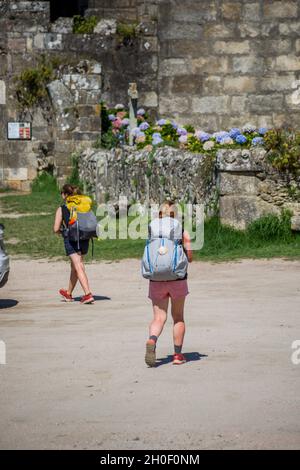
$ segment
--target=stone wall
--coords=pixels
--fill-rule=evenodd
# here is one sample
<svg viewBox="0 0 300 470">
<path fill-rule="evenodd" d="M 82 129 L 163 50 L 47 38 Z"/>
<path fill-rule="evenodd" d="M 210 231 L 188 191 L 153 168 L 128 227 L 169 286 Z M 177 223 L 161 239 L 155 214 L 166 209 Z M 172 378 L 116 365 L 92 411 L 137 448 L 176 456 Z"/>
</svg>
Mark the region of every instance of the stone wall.
<svg viewBox="0 0 300 470">
<path fill-rule="evenodd" d="M 266 214 L 280 214 L 283 209 L 289 209 L 300 222 L 300 179 L 287 174 L 281 174 L 270 165 L 263 147 L 249 150 L 229 149 L 219 150 L 216 158 L 210 155 L 201 155 L 168 147 L 157 149 L 152 155 L 145 151 L 138 151 L 128 147 L 110 151 L 87 149 L 81 154 L 79 161 L 80 176 L 89 190 L 93 192 L 98 203 L 109 202 L 116 206 L 120 196 L 126 196 L 129 202 L 147 202 L 160 203 L 166 198 L 198 204 L 204 203 L 207 215 L 219 214 L 222 223 L 240 229 L 245 229 L 250 222 Z"/>
<path fill-rule="evenodd" d="M 299 126 L 300 122 L 300 0 L 239 0 L 201 0 L 162 0 L 157 3 L 159 54 L 158 83 L 159 105 L 159 115 L 164 116 L 171 116 L 186 122 L 196 124 L 208 130 L 225 129 L 251 121 L 256 125 L 277 126 L 284 124 Z"/>
<path fill-rule="evenodd" d="M 169 147 L 161 148 L 150 154 L 146 150 L 134 151 L 127 146 L 109 151 L 90 149 L 85 150 L 81 155 L 79 161 L 79 171 L 81 179 L 89 190 L 93 192 L 98 203 L 108 202 L 117 206 L 120 196 L 127 196 L 128 202 L 155 203 L 162 202 L 166 198 L 189 202 L 196 204 L 204 203 L 209 214 L 214 211 L 216 199 L 216 184 L 214 168 L 214 157 L 207 155 L 200 155 Z"/>
<path fill-rule="evenodd" d="M 71 155 L 74 150 L 91 143 L 100 135 L 99 105 L 102 99 L 115 103 L 124 99 L 127 93 L 128 83 L 135 80 L 136 61 L 139 45 L 135 42 L 125 45 L 116 34 L 116 20 L 107 23 L 104 20 L 98 24 L 98 31 L 92 34 L 72 34 L 72 18 L 60 18 L 53 23 L 50 22 L 50 3 L 45 1 L 11 1 L 5 0 L 0 2 L 0 185 L 18 189 L 27 190 L 38 169 L 48 165 L 54 165 L 57 176 L 62 181 L 71 172 Z M 64 65 L 60 67 L 60 75 L 61 83 L 48 88 L 51 100 L 33 108 L 27 112 L 20 108 L 16 95 L 16 79 L 24 69 L 34 68 L 43 54 L 49 62 L 53 59 Z M 7 121 L 25 121 L 32 121 L 33 137 L 31 142 L 7 141 L 6 131 Z M 79 75 L 86 78 L 79 80 Z M 67 120 L 67 127 L 63 124 Z"/>
<path fill-rule="evenodd" d="M 239 229 L 244 229 L 252 221 L 266 214 L 274 214 L 279 215 L 283 209 L 288 209 L 296 216 L 300 215 L 300 206 L 299 197 L 300 179 L 294 177 L 290 174 L 286 174 L 280 173 L 269 164 L 267 159 L 265 150 L 261 148 L 247 150 L 220 150 L 217 155 L 216 166 L 218 174 L 219 212 L 221 222 Z"/>
<path fill-rule="evenodd" d="M 18 1 L 0 0 L 0 171 L 2 184 L 25 189 L 37 171 L 37 158 L 42 162 L 46 153 L 54 158 L 61 179 L 70 171 L 70 149 L 65 142 L 79 142 L 93 140 L 95 130 L 94 109 L 82 117 L 79 134 L 74 132 L 72 139 L 59 136 L 59 129 L 55 129 L 56 115 L 49 116 L 48 110 L 38 109 L 32 113 L 34 140 L 25 144 L 20 142 L 6 142 L 6 124 L 8 120 L 21 120 L 25 117 L 19 112 L 14 91 L 14 79 L 25 68 L 34 66 L 43 53 L 49 60 L 57 56 L 64 64 L 74 66 L 84 59 L 102 65 L 101 98 L 113 106 L 119 102 L 127 104 L 128 82 L 137 81 L 139 93 L 139 104 L 147 108 L 152 117 L 173 117 L 181 123 L 191 123 L 204 129 L 214 131 L 251 122 L 257 126 L 278 126 L 286 124 L 298 127 L 300 123 L 300 0 L 184 0 L 154 0 L 150 2 L 143 0 L 89 0 L 87 15 L 94 14 L 102 19 L 93 34 L 72 34 L 72 18 L 63 18 L 51 23 L 48 1 Z M 138 23 L 138 36 L 126 41 L 116 33 L 116 20 L 123 22 Z M 60 155 L 58 149 L 64 149 Z"/>
</svg>

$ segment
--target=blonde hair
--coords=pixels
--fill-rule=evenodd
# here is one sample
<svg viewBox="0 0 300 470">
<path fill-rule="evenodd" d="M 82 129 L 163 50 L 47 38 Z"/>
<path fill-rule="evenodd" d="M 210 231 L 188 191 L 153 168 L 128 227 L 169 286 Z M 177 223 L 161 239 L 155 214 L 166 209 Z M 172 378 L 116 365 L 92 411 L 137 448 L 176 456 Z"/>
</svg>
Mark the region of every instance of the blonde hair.
<svg viewBox="0 0 300 470">
<path fill-rule="evenodd" d="M 177 214 L 177 209 L 176 204 L 174 201 L 170 201 L 166 200 L 160 205 L 159 212 L 159 217 L 161 218 L 166 217 L 170 217 L 175 218 Z"/>
</svg>

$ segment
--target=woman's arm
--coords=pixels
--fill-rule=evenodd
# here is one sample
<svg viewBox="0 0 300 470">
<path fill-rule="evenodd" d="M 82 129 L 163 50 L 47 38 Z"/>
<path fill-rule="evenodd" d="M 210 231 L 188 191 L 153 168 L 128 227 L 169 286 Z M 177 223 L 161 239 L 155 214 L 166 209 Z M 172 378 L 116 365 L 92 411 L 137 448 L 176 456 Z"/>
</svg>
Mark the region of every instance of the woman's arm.
<svg viewBox="0 0 300 470">
<path fill-rule="evenodd" d="M 54 233 L 59 234 L 61 233 L 60 230 L 63 220 L 62 214 L 62 210 L 60 206 L 56 211 L 55 218 L 53 229 Z"/>
<path fill-rule="evenodd" d="M 184 231 L 183 234 L 183 245 L 185 249 L 187 256 L 189 262 L 191 263 L 192 262 L 192 258 L 191 241 L 190 236 L 188 232 L 186 231 Z"/>
</svg>

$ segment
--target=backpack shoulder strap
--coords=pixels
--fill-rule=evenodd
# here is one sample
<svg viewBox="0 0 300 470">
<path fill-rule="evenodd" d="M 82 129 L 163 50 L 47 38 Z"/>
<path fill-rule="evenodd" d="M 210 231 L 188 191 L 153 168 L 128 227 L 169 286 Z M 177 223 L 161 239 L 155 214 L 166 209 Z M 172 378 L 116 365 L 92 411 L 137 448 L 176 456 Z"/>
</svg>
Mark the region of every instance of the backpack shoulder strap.
<svg viewBox="0 0 300 470">
<path fill-rule="evenodd" d="M 61 205 L 63 221 L 64 225 L 67 227 L 69 223 L 70 216 L 70 212 L 66 205 L 67 204 L 62 204 L 64 205 Z"/>
</svg>

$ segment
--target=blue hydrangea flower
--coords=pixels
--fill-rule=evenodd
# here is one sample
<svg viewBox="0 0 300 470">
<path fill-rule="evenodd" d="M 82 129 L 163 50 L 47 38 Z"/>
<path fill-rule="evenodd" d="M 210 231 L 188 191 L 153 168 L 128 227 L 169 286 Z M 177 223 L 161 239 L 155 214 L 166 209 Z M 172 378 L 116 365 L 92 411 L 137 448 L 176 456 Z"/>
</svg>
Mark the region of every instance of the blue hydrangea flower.
<svg viewBox="0 0 300 470">
<path fill-rule="evenodd" d="M 203 131 L 197 131 L 196 130 L 195 135 L 199 141 L 200 140 L 201 142 L 205 142 L 209 140 L 211 136 L 210 134 Z"/>
<path fill-rule="evenodd" d="M 221 140 L 218 142 L 222 145 L 230 145 L 234 143 L 232 138 L 230 136 L 226 136 L 219 139 Z"/>
<path fill-rule="evenodd" d="M 114 121 L 116 118 L 117 117 L 113 114 L 109 114 L 108 117 L 110 121 Z"/>
<path fill-rule="evenodd" d="M 216 139 L 217 143 L 220 143 L 224 140 L 222 139 L 230 138 L 230 137 L 229 133 L 225 132 L 223 132 L 221 133 L 220 131 L 219 135 L 216 136 Z"/>
<path fill-rule="evenodd" d="M 167 123 L 166 119 L 161 119 L 157 121 L 157 125 L 160 126 L 162 126 L 166 124 Z"/>
<path fill-rule="evenodd" d="M 135 127 L 137 128 L 133 128 L 131 131 L 131 133 L 135 136 L 136 136 L 141 133 L 141 129 L 140 131 L 139 127 Z"/>
<path fill-rule="evenodd" d="M 139 125 L 139 129 L 143 131 L 149 128 L 150 126 L 147 122 L 143 122 Z"/>
<path fill-rule="evenodd" d="M 161 138 L 161 134 L 158 132 L 154 132 L 156 133 L 153 133 L 152 137 L 155 138 Z"/>
<path fill-rule="evenodd" d="M 188 132 L 187 131 L 185 128 L 178 127 L 177 130 L 177 134 L 180 135 L 187 135 Z"/>
<path fill-rule="evenodd" d="M 163 139 L 160 137 L 156 137 L 152 139 L 152 145 L 157 145 L 163 142 Z"/>
<path fill-rule="evenodd" d="M 129 124 L 129 119 L 128 118 L 124 118 L 122 121 L 122 125 L 124 126 L 128 126 Z"/>
<path fill-rule="evenodd" d="M 241 132 L 239 128 L 232 128 L 229 132 L 229 136 L 234 139 L 239 135 L 241 134 Z"/>
<path fill-rule="evenodd" d="M 240 135 L 236 136 L 235 141 L 240 144 L 245 144 L 243 143 L 247 142 L 247 138 L 242 134 L 238 134 Z"/>
<path fill-rule="evenodd" d="M 254 137 L 252 140 L 252 145 L 256 146 L 257 145 L 263 145 L 264 141 L 263 137 Z"/>
<path fill-rule="evenodd" d="M 172 123 L 171 123 L 173 128 L 176 129 L 178 128 L 178 124 L 174 121 L 172 121 Z"/>
<path fill-rule="evenodd" d="M 144 115 L 145 115 L 146 112 L 145 111 L 143 108 L 139 108 L 141 109 L 137 110 L 137 115 L 143 116 Z"/>
<path fill-rule="evenodd" d="M 264 135 L 268 130 L 267 128 L 261 127 L 258 131 L 260 135 Z"/>
</svg>

